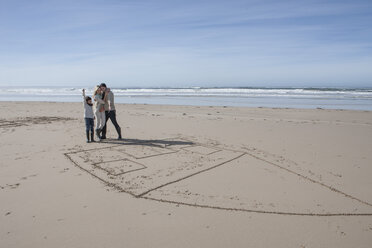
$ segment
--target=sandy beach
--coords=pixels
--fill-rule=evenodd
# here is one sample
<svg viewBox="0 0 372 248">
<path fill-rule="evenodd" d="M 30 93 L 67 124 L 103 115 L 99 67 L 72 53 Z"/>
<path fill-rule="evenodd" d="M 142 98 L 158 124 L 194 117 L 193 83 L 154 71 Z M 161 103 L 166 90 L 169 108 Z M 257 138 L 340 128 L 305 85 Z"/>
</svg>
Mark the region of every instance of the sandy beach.
<svg viewBox="0 0 372 248">
<path fill-rule="evenodd" d="M 122 130 L 124 140 L 118 140 L 112 123 L 108 124 L 108 140 L 86 144 L 82 103 L 1 102 L 0 107 L 0 248 L 45 247 L 214 247 L 372 247 L 372 111 L 362 111 L 313 109 L 293 109 L 143 105 L 117 104 L 117 118 Z"/>
</svg>

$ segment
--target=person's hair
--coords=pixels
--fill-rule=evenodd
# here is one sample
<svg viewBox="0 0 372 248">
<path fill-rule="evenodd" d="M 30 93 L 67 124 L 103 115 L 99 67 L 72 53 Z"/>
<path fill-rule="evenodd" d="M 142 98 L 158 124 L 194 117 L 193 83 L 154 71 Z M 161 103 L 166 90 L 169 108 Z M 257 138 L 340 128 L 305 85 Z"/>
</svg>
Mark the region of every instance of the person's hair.
<svg viewBox="0 0 372 248">
<path fill-rule="evenodd" d="M 104 87 L 107 88 L 106 84 L 105 83 L 101 83 L 100 86 L 100 87 Z"/>
<path fill-rule="evenodd" d="M 86 103 L 87 102 L 90 100 L 92 100 L 91 97 L 87 96 L 85 98 Z"/>
<path fill-rule="evenodd" d="M 94 98 L 97 94 L 97 92 L 100 88 L 100 86 L 96 86 L 94 90 L 93 96 Z"/>
</svg>

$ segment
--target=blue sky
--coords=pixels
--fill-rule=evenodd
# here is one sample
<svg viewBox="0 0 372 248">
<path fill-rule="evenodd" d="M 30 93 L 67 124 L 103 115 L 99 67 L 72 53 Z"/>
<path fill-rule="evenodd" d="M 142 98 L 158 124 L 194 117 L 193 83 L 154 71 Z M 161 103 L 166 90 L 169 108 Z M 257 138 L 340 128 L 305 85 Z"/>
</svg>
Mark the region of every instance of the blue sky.
<svg viewBox="0 0 372 248">
<path fill-rule="evenodd" d="M 192 0 L 185 1 L 171 0 L 136 1 L 132 0 L 44 0 L 0 0 L 0 85 L 76 86 L 106 82 L 112 86 L 132 87 L 139 86 L 154 87 L 171 86 L 175 87 L 194 86 L 310 86 L 336 87 L 341 86 L 372 87 L 372 0 L 338 1 L 288 1 Z"/>
</svg>

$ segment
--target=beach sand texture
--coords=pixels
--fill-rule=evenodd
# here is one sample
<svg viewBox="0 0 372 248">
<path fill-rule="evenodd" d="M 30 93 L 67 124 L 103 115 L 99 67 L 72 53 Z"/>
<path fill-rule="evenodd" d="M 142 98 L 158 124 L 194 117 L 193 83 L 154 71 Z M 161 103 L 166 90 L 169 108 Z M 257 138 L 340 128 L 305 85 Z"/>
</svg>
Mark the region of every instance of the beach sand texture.
<svg viewBox="0 0 372 248">
<path fill-rule="evenodd" d="M 372 112 L 364 111 L 215 107 L 141 105 L 117 105 L 117 116 L 125 139 L 118 142 L 113 124 L 108 124 L 108 138 L 105 142 L 86 144 L 81 103 L 2 102 L 0 106 L 0 200 L 0 247 L 299 247 L 372 247 Z"/>
</svg>

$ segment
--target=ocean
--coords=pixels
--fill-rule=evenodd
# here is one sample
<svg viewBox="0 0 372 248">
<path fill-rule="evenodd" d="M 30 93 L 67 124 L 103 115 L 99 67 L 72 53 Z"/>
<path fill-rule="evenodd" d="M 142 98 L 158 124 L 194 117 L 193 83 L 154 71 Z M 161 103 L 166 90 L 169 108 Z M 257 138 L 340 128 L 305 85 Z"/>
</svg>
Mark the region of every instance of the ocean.
<svg viewBox="0 0 372 248">
<path fill-rule="evenodd" d="M 253 87 L 213 88 L 194 87 L 190 88 L 112 88 L 117 103 L 136 104 L 159 104 L 182 105 L 215 106 L 237 106 L 258 107 L 281 108 L 309 108 L 364 110 L 368 110 L 372 111 L 372 88 L 259 88 Z M 0 87 L 0 101 L 36 101 L 59 102 L 78 102 L 82 101 L 81 94 L 82 87 L 68 88 L 55 87 Z M 92 89 L 87 87 L 87 95 L 92 95 Z"/>
</svg>

